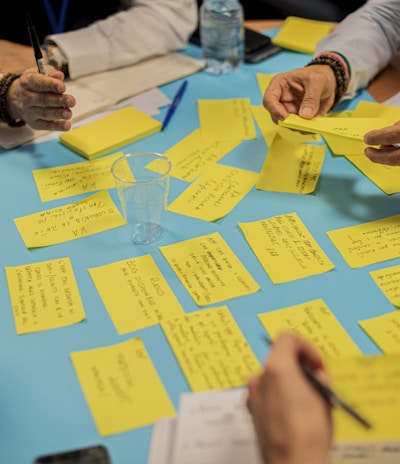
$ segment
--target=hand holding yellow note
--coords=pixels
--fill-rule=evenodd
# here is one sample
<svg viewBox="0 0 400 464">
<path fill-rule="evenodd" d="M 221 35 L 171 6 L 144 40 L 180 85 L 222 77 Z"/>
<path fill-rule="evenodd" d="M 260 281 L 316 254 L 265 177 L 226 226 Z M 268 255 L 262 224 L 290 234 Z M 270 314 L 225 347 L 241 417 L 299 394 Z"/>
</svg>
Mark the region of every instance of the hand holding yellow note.
<svg viewBox="0 0 400 464">
<path fill-rule="evenodd" d="M 5 269 L 14 316 L 17 334 L 31 333 L 71 325 L 85 320 L 85 314 L 69 257 L 52 260 L 22 265 L 23 266 L 6 267 Z"/>
<path fill-rule="evenodd" d="M 391 125 L 391 120 L 384 118 L 365 118 L 347 117 L 343 118 L 333 117 L 318 117 L 311 119 L 305 119 L 295 114 L 291 114 L 283 121 L 279 121 L 280 126 L 301 131 L 324 134 L 331 134 L 352 140 L 363 141 L 365 133 L 376 129 L 380 129 Z"/>
<path fill-rule="evenodd" d="M 78 352 L 71 353 L 71 359 L 100 436 L 106 436 L 127 431 L 136 428 L 152 424 L 160 418 L 174 416 L 175 412 L 174 408 L 140 338 L 136 338 L 114 345 Z"/>
<path fill-rule="evenodd" d="M 64 133 L 60 137 L 61 143 L 81 155 L 89 159 L 92 159 L 110 152 L 117 150 L 123 146 L 150 135 L 161 130 L 162 123 L 131 106 L 123 108 L 92 122 Z"/>
</svg>

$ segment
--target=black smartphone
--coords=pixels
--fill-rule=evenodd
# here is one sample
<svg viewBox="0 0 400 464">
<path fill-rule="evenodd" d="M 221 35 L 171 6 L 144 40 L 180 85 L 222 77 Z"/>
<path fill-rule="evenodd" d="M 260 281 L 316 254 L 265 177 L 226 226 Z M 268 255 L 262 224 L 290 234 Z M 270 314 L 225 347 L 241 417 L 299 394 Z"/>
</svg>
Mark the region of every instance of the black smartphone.
<svg viewBox="0 0 400 464">
<path fill-rule="evenodd" d="M 270 37 L 251 29 L 244 27 L 245 37 L 244 43 L 245 47 L 245 61 L 248 63 L 256 63 L 265 59 L 275 54 L 281 50 L 281 48 L 273 43 Z M 190 43 L 201 46 L 200 30 L 197 28 L 192 35 L 190 39 Z"/>
<path fill-rule="evenodd" d="M 101 445 L 89 447 L 59 453 L 41 456 L 36 459 L 33 464 L 112 464 L 107 449 Z"/>
<path fill-rule="evenodd" d="M 254 30 L 245 27 L 245 61 L 248 63 L 255 63 L 263 60 L 275 54 L 281 50 L 281 47 L 274 44 L 269 36 L 260 33 Z"/>
</svg>

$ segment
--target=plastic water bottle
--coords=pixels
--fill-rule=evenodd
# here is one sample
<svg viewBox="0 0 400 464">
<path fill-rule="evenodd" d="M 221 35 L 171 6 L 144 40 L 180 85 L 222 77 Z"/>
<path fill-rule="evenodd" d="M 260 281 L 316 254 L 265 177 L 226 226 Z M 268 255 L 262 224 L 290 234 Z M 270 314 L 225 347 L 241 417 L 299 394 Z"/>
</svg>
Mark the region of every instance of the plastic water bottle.
<svg viewBox="0 0 400 464">
<path fill-rule="evenodd" d="M 244 17 L 243 8 L 238 0 L 204 0 L 200 10 L 200 35 L 203 57 L 206 62 L 206 71 L 216 74 L 222 74 L 230 72 L 239 68 L 243 62 L 244 56 L 244 28 L 243 23 Z"/>
</svg>

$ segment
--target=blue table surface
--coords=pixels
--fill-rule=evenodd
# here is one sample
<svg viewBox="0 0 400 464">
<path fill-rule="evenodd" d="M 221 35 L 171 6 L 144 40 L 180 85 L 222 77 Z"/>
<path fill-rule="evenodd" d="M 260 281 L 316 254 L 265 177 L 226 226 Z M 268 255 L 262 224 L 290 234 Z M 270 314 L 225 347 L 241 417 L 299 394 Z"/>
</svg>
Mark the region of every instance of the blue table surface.
<svg viewBox="0 0 400 464">
<path fill-rule="evenodd" d="M 57 329 L 19 336 L 16 332 L 4 271 L 0 283 L 1 304 L 0 309 L 0 464 L 30 464 L 39 455 L 103 443 L 109 450 L 113 464 L 146 464 L 152 432 L 152 425 L 105 438 L 99 435 L 69 357 L 70 352 L 105 346 L 140 336 L 176 408 L 181 393 L 189 391 L 189 387 L 160 327 L 155 326 L 122 336 L 118 335 L 86 269 L 150 253 L 167 279 L 173 272 L 157 247 L 218 231 L 262 288 L 252 295 L 225 301 L 259 360 L 264 361 L 266 349 L 260 335 L 265 332 L 256 315 L 319 298 L 324 300 L 365 355 L 380 351 L 358 325 L 358 321 L 388 312 L 394 309 L 369 276 L 369 271 L 400 263 L 399 259 L 351 270 L 326 234 L 327 231 L 370 221 L 399 213 L 399 195 L 387 196 L 343 157 L 334 156 L 327 150 L 318 185 L 313 194 L 299 195 L 252 190 L 225 219 L 218 223 L 210 223 L 168 212 L 168 231 L 160 243 L 148 246 L 135 246 L 128 241 L 124 228 L 119 228 L 69 242 L 32 251 L 26 248 L 13 222 L 14 218 L 80 200 L 85 195 L 41 203 L 31 170 L 81 162 L 82 158 L 60 144 L 58 139 L 0 152 L 0 227 L 1 231 L 0 252 L 1 268 L 70 256 L 87 317 L 83 323 Z M 237 223 L 257 220 L 295 211 L 336 267 L 331 272 L 274 286 L 239 230 Z M 224 76 L 215 76 L 202 72 L 190 76 L 185 96 L 166 130 L 123 148 L 125 152 L 147 150 L 162 153 L 199 126 L 197 99 L 249 98 L 253 105 L 262 105 L 262 97 L 256 79 L 256 73 L 273 73 L 303 66 L 311 57 L 286 50 L 258 64 L 244 66 L 239 72 Z M 256 140 L 246 141 L 223 158 L 221 163 L 259 172 L 268 149 L 259 132 Z M 183 287 L 175 279 L 171 286 L 187 313 L 199 309 Z M 169 201 L 175 199 L 188 184 L 171 178 Z M 171 99 L 182 81 L 175 81 L 161 88 Z M 360 99 L 373 100 L 367 92 L 363 92 L 354 100 L 343 105 L 338 109 L 353 108 Z M 184 53 L 201 58 L 201 51 L 190 45 Z M 162 120 L 167 112 L 165 107 L 157 118 Z M 118 204 L 115 188 L 109 192 Z"/>
</svg>

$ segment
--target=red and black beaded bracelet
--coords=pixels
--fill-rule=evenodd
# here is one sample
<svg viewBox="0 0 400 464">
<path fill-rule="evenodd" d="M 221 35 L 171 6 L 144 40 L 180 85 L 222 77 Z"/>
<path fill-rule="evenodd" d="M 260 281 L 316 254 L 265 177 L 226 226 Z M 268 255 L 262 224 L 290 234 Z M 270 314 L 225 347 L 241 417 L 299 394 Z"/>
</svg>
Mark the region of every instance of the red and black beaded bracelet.
<svg viewBox="0 0 400 464">
<path fill-rule="evenodd" d="M 327 65 L 333 70 L 336 82 L 335 98 L 332 107 L 329 109 L 333 109 L 340 101 L 343 96 L 346 92 L 349 84 L 349 75 L 348 71 L 343 64 L 342 61 L 337 58 L 331 53 L 327 54 L 321 54 L 316 57 L 310 62 L 305 66 L 318 65 Z"/>
</svg>

